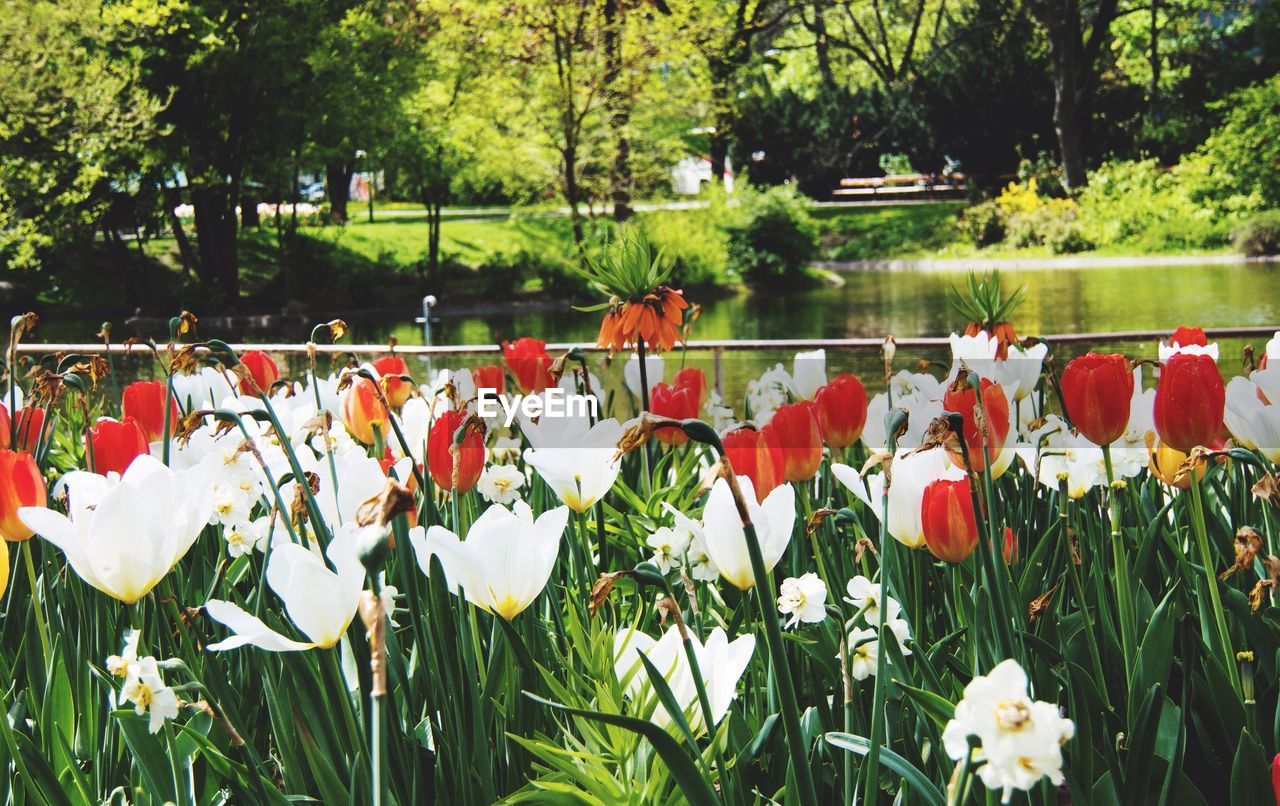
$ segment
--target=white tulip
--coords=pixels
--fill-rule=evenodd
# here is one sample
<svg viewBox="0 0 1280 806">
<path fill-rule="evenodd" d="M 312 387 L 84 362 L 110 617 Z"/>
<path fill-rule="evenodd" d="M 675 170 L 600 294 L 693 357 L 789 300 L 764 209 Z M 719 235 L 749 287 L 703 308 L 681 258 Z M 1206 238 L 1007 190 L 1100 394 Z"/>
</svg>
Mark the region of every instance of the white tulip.
<svg viewBox="0 0 1280 806">
<path fill-rule="evenodd" d="M 980 330 L 977 334 L 971 336 L 952 333 L 949 338 L 953 361 L 948 380 L 954 379 L 959 370 L 962 361 L 974 373 L 983 378 L 998 382 L 996 358 L 999 346 L 999 339 Z"/>
<path fill-rule="evenodd" d="M 238 382 L 232 373 L 206 366 L 193 374 L 175 373 L 172 377 L 174 396 L 184 411 L 189 412 L 195 410 L 220 407 L 224 401 L 237 396 Z"/>
<path fill-rule="evenodd" d="M 637 355 L 633 353 L 624 364 L 624 380 L 627 388 L 635 398 L 640 399 L 642 395 L 642 386 L 639 360 Z M 647 354 L 645 360 L 646 380 L 650 388 L 664 379 L 664 361 L 661 355 Z"/>
<path fill-rule="evenodd" d="M 1252 380 L 1235 376 L 1226 387 L 1226 403 L 1224 415 L 1225 424 L 1232 434 L 1247 448 L 1259 451 L 1271 462 L 1280 462 L 1280 404 L 1264 402 L 1259 396 L 1259 388 Z M 1263 374 L 1255 371 L 1254 376 Z"/>
<path fill-rule="evenodd" d="M 672 625 L 658 641 L 641 632 L 627 631 L 616 633 L 614 641 L 615 673 L 629 695 L 642 709 L 652 695 L 647 672 L 640 660 L 642 653 L 662 675 L 688 719 L 689 727 L 698 735 L 707 729 L 698 699 L 696 682 L 683 645 L 679 627 Z M 751 659 L 755 646 L 755 636 L 745 634 L 730 642 L 722 628 L 715 627 L 704 644 L 691 634 L 690 640 L 707 696 L 713 721 L 718 725 L 724 717 L 737 692 L 737 685 Z M 653 713 L 653 721 L 663 728 L 671 724 L 671 716 L 659 701 Z"/>
<path fill-rule="evenodd" d="M 1048 346 L 1043 343 L 1038 343 L 1026 349 L 1016 345 L 1010 345 L 1007 352 L 1007 359 L 996 362 L 996 379 L 1013 397 L 1015 401 L 1023 401 L 1031 395 L 1039 381 L 1043 362 L 1048 353 Z"/>
<path fill-rule="evenodd" d="M 291 639 L 273 630 L 262 621 L 231 602 L 214 599 L 206 602 L 205 611 L 210 617 L 228 627 L 234 633 L 229 638 L 209 646 L 210 650 L 227 650 L 249 645 L 270 651 L 289 651 L 334 647 L 346 632 L 357 611 L 363 588 L 365 569 L 357 558 L 356 549 L 364 530 L 352 524 L 339 529 L 325 552 L 336 571 L 330 569 L 318 553 L 295 543 L 281 543 L 272 547 L 267 567 L 267 583 L 283 603 L 290 619 L 298 629 L 310 639 L 307 643 Z"/>
<path fill-rule="evenodd" d="M 624 431 L 623 426 L 614 418 L 602 420 L 592 426 L 583 418 L 543 416 L 538 424 L 522 424 L 522 430 L 533 447 L 525 451 L 524 457 L 565 504 L 578 513 L 584 513 L 610 490 L 617 478 L 621 467 L 616 449 Z"/>
<path fill-rule="evenodd" d="M 887 491 L 888 507 L 887 530 L 892 537 L 912 549 L 924 548 L 925 541 L 921 520 L 921 508 L 925 486 L 938 479 L 957 480 L 965 478 L 965 473 L 951 462 L 943 448 L 939 447 L 921 451 L 900 449 L 894 457 L 892 465 L 892 483 Z M 883 517 L 885 490 L 884 476 L 880 473 L 869 476 L 866 481 L 871 490 L 866 489 L 858 472 L 848 465 L 834 464 L 831 469 L 834 476 L 866 504 L 877 518 Z"/>
<path fill-rule="evenodd" d="M 741 590 L 751 589 L 757 582 L 752 571 L 743 524 L 726 481 L 719 477 L 713 486 L 704 510 L 703 527 L 708 557 L 723 577 Z M 760 547 L 766 572 L 771 570 L 781 558 L 791 538 L 795 520 L 795 490 L 789 483 L 776 488 L 761 503 L 757 503 L 754 488 L 749 478 L 737 477 Z"/>
<path fill-rule="evenodd" d="M 568 520 L 568 508 L 561 507 L 545 512 L 536 519 L 527 503 L 518 500 L 511 510 L 496 504 L 488 508 L 472 525 L 465 541 L 441 526 L 432 526 L 425 536 L 417 529 L 409 534 L 420 569 L 429 575 L 432 555 L 438 556 L 451 590 L 457 596 L 460 588 L 468 601 L 486 611 L 510 621 L 534 601 L 547 584 L 556 560 L 562 536 Z"/>
<path fill-rule="evenodd" d="M 211 466 L 203 465 L 184 471 L 174 471 L 150 456 L 138 457 L 118 480 L 78 471 L 65 476 L 70 517 L 46 508 L 26 507 L 19 510 L 21 522 L 63 551 L 71 568 L 89 585 L 128 605 L 144 597 L 184 556 L 211 518 L 213 503 L 210 486 Z"/>
<path fill-rule="evenodd" d="M 1268 361 L 1280 361 L 1280 331 L 1277 331 L 1272 339 L 1270 339 L 1265 347 L 1264 354 L 1268 359 Z"/>
<path fill-rule="evenodd" d="M 1181 353 L 1193 355 L 1208 355 L 1216 362 L 1219 357 L 1219 348 L 1217 342 L 1211 342 L 1204 346 L 1196 345 L 1188 345 L 1184 346 L 1177 342 L 1169 343 L 1161 341 L 1158 350 L 1159 358 L 1161 365 L 1174 355 Z"/>
<path fill-rule="evenodd" d="M 826 370 L 826 356 L 824 348 L 811 351 L 797 353 L 794 358 L 792 375 L 796 391 L 801 398 L 812 400 L 818 389 L 827 383 Z"/>
</svg>

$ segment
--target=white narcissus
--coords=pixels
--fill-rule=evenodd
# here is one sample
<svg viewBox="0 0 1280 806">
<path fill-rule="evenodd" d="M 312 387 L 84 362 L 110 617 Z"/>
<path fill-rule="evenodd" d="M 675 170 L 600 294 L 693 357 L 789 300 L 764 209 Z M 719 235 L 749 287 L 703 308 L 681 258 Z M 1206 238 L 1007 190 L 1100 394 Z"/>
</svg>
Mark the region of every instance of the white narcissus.
<svg viewBox="0 0 1280 806">
<path fill-rule="evenodd" d="M 794 627 L 800 623 L 817 623 L 823 621 L 827 615 L 825 605 L 827 594 L 826 585 L 816 573 L 810 572 L 798 577 L 790 577 L 781 582 L 778 600 L 778 610 L 784 615 L 791 616 L 785 626 L 789 628 Z"/>
<path fill-rule="evenodd" d="M 564 506 L 545 512 L 536 519 L 527 503 L 518 500 L 511 510 L 496 504 L 491 506 L 472 524 L 465 541 L 441 526 L 432 526 L 425 536 L 419 528 L 409 532 L 419 567 L 429 575 L 432 555 L 438 557 L 452 592 L 457 596 L 460 588 L 468 601 L 486 611 L 510 621 L 532 603 L 544 589 L 553 569 L 569 514 Z"/>
<path fill-rule="evenodd" d="M 965 478 L 965 473 L 951 462 L 943 448 L 939 447 L 921 451 L 900 449 L 892 461 L 892 483 L 889 487 L 887 529 L 891 536 L 910 548 L 917 549 L 925 546 L 925 539 L 921 522 L 921 508 L 925 487 L 933 481 L 941 479 L 956 480 Z M 832 465 L 832 474 L 870 508 L 877 518 L 883 517 L 884 499 L 884 473 L 876 473 L 867 477 L 865 487 L 858 471 L 849 466 L 837 463 Z"/>
<path fill-rule="evenodd" d="M 1280 377 L 1280 365 L 1266 370 L 1252 373 L 1252 378 L 1234 377 L 1227 386 L 1224 419 L 1225 425 L 1241 444 L 1250 449 L 1260 451 L 1270 462 L 1280 462 L 1280 402 L 1266 395 L 1268 402 L 1264 402 L 1262 389 L 1253 379 L 1271 374 Z"/>
<path fill-rule="evenodd" d="M 673 624 L 657 641 L 646 634 L 634 631 L 619 631 L 614 638 L 615 673 L 633 700 L 648 699 L 652 691 L 647 672 L 640 660 L 642 653 L 663 676 L 676 700 L 688 717 L 689 727 L 698 735 L 708 730 L 698 700 L 696 682 L 685 652 L 679 627 Z M 755 636 L 745 634 L 730 642 L 722 628 L 715 627 L 704 643 L 691 633 L 690 640 L 706 692 L 712 719 L 717 725 L 723 719 L 737 692 L 737 685 L 751 659 L 755 646 Z M 663 728 L 671 723 L 671 716 L 659 701 L 654 710 L 653 721 Z"/>
<path fill-rule="evenodd" d="M 743 524 L 727 482 L 719 477 L 712 488 L 703 515 L 703 528 L 707 553 L 713 564 L 724 578 L 741 590 L 751 589 L 756 583 L 750 561 Z M 756 503 L 756 495 L 750 479 L 737 477 L 760 547 L 766 572 L 771 570 L 781 558 L 791 538 L 795 520 L 795 490 L 789 483 L 776 487 L 761 503 Z"/>
<path fill-rule="evenodd" d="M 624 430 L 622 425 L 614 418 L 601 420 L 593 426 L 583 418 L 543 416 L 537 424 L 525 423 L 520 427 L 532 446 L 523 453 L 525 459 L 568 507 L 579 513 L 585 512 L 610 490 L 617 478 L 621 468 L 617 447 Z"/>
<path fill-rule="evenodd" d="M 792 376 L 796 392 L 802 398 L 812 400 L 818 389 L 827 383 L 826 370 L 826 356 L 824 348 L 811 351 L 797 353 L 794 359 Z"/>
<path fill-rule="evenodd" d="M 1060 715 L 1057 706 L 1051 703 L 1031 700 L 1027 695 L 1028 683 L 1026 674 L 1016 661 L 1010 659 L 999 663 L 987 676 L 977 676 L 965 687 L 963 699 L 956 705 L 954 718 L 946 725 L 942 738 L 945 751 L 954 760 L 962 760 L 970 749 L 969 736 L 977 736 L 981 747 L 973 750 L 973 759 L 986 761 L 976 771 L 988 789 L 1002 791 L 1003 802 L 1008 802 L 1014 789 L 1029 790 L 1045 776 L 1056 786 L 1064 782 L 1061 746 L 1074 735 L 1074 723 Z"/>
<path fill-rule="evenodd" d="M 138 457 L 117 481 L 79 470 L 63 476 L 70 516 L 41 507 L 26 507 L 19 510 L 19 517 L 26 526 L 63 551 L 71 568 L 89 585 L 128 605 L 144 597 L 188 551 L 212 516 L 211 465 L 203 464 L 184 471 L 176 471 L 146 455 Z"/>
<path fill-rule="evenodd" d="M 310 640 L 306 642 L 291 639 L 270 628 L 261 620 L 231 602 L 214 599 L 206 602 L 205 611 L 210 617 L 228 627 L 234 633 L 225 640 L 208 646 L 212 650 L 227 650 L 249 645 L 270 651 L 291 651 L 334 647 L 346 632 L 358 609 L 366 572 L 355 553 L 363 530 L 351 524 L 338 529 L 325 553 L 336 572 L 329 567 L 317 552 L 294 543 L 281 543 L 272 547 L 267 567 L 267 583 L 283 603 L 290 620 Z"/>
</svg>

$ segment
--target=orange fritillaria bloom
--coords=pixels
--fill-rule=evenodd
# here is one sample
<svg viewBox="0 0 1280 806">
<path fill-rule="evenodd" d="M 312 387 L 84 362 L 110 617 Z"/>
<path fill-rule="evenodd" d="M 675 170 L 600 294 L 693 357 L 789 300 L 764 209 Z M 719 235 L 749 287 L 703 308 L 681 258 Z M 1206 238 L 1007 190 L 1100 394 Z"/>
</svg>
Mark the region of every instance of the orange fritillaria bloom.
<svg viewBox="0 0 1280 806">
<path fill-rule="evenodd" d="M 617 302 L 607 310 L 602 323 L 597 344 L 614 352 L 630 349 L 643 340 L 646 348 L 654 353 L 666 352 L 682 341 L 681 327 L 683 323 L 683 312 L 690 304 L 684 299 L 682 291 L 663 285 L 655 288 L 641 299 Z"/>
</svg>

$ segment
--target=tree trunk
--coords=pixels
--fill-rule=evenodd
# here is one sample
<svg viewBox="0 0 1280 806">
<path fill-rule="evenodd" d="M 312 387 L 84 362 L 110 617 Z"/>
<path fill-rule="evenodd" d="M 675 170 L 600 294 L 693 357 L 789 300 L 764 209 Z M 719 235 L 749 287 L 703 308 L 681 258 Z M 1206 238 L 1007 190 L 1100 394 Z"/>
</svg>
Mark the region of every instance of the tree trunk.
<svg viewBox="0 0 1280 806">
<path fill-rule="evenodd" d="M 1064 185 L 1073 192 L 1085 186 L 1086 180 L 1080 101 L 1081 39 L 1079 9 L 1076 0 L 1067 0 L 1060 4 L 1053 4 L 1061 10 L 1045 21 L 1049 35 L 1050 53 L 1053 67 L 1054 99 L 1053 118 L 1064 175 Z"/>
<path fill-rule="evenodd" d="M 710 153 L 712 181 L 722 188 L 724 187 L 725 165 L 729 150 L 730 142 L 727 130 L 723 129 L 718 125 L 715 132 L 710 136 Z"/>
<path fill-rule="evenodd" d="M 565 198 L 570 210 L 570 216 L 575 244 L 580 255 L 584 255 L 585 243 L 585 234 L 579 207 L 581 200 L 581 190 L 578 184 L 577 172 L 576 145 L 570 144 L 562 149 L 563 169 L 563 178 Z"/>
<path fill-rule="evenodd" d="M 225 186 L 202 186 L 192 188 L 198 251 L 200 256 L 199 266 L 201 279 L 209 293 L 213 296 L 215 305 L 224 306 L 237 304 L 239 297 L 239 287 L 237 241 L 237 222 L 232 195 Z"/>
<path fill-rule="evenodd" d="M 251 197 L 247 195 L 242 195 L 240 199 L 241 221 L 241 227 L 246 229 L 251 228 L 259 228 L 261 224 L 256 198 Z"/>
<path fill-rule="evenodd" d="M 623 83 L 622 44 L 624 18 L 619 9 L 619 0 L 605 0 L 603 9 L 604 21 L 604 53 L 605 65 L 604 88 L 604 107 L 615 142 L 614 160 L 610 170 L 610 193 L 615 221 L 622 223 L 634 214 L 631 207 L 633 182 L 630 158 L 629 124 L 630 120 L 630 95 Z"/>
<path fill-rule="evenodd" d="M 137 284 L 131 270 L 128 251 L 118 230 L 104 221 L 101 225 L 111 264 L 117 276 L 129 305 L 136 308 L 141 302 Z"/>
<path fill-rule="evenodd" d="M 830 92 L 836 89 L 836 83 L 830 60 L 829 44 L 823 7 L 826 0 L 813 0 L 813 22 L 812 31 L 814 35 L 814 46 L 817 66 L 825 88 Z"/>
<path fill-rule="evenodd" d="M 189 277 L 199 275 L 198 259 L 182 223 L 175 210 L 180 201 L 180 196 L 175 188 L 162 186 L 162 191 L 166 214 L 177 245 L 184 272 Z"/>
<path fill-rule="evenodd" d="M 326 191 L 330 204 L 330 214 L 333 220 L 338 223 L 345 223 L 348 219 L 348 204 L 350 196 L 350 184 L 353 172 L 347 163 L 334 163 L 326 166 Z"/>
<path fill-rule="evenodd" d="M 1149 118 L 1154 122 L 1158 109 L 1159 85 L 1161 73 L 1161 61 L 1159 53 L 1159 31 L 1158 18 L 1159 0 L 1151 0 L 1150 5 L 1149 30 L 1149 63 L 1151 74 L 1148 103 L 1149 107 Z"/>
</svg>

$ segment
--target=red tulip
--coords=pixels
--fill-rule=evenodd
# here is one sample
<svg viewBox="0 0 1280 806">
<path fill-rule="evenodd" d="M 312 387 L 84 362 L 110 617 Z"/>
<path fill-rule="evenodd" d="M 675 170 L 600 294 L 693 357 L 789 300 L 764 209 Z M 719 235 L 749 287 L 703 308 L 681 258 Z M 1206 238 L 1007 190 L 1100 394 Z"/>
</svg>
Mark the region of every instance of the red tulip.
<svg viewBox="0 0 1280 806">
<path fill-rule="evenodd" d="M 279 378 L 280 373 L 275 362 L 267 353 L 257 350 L 251 350 L 239 356 L 240 361 L 252 376 L 253 381 L 261 391 L 269 393 L 272 387 Z M 239 383 L 241 393 L 249 395 L 258 394 L 251 383 L 243 379 Z"/>
<path fill-rule="evenodd" d="M 113 472 L 123 474 L 138 456 L 149 454 L 149 444 L 143 427 L 135 420 L 130 418 L 120 421 L 110 418 L 101 418 L 89 431 L 86 437 L 86 451 L 89 457 L 90 471 L 103 475 Z"/>
<path fill-rule="evenodd" d="M 660 382 L 653 387 L 650 393 L 650 410 L 653 414 L 678 420 L 682 420 L 696 417 L 699 409 L 695 390 L 688 387 Z M 689 439 L 682 430 L 677 428 L 662 428 L 654 431 L 654 436 L 661 442 L 668 445 L 682 445 Z"/>
<path fill-rule="evenodd" d="M 977 396 L 967 380 L 954 383 L 944 394 L 943 403 L 945 410 L 962 414 L 965 445 L 967 446 L 969 469 L 975 472 L 986 471 L 989 462 L 995 462 L 1004 445 L 1010 429 L 1010 415 L 1008 401 L 1000 384 L 983 379 L 979 382 L 982 398 L 982 408 L 986 426 L 985 438 L 978 426 L 978 419 L 975 413 L 977 406 Z M 963 457 L 952 455 L 952 460 L 957 466 L 964 467 Z"/>
<path fill-rule="evenodd" d="M 399 408 L 410 397 L 413 387 L 413 383 L 403 377 L 409 375 L 408 366 L 403 358 L 394 355 L 390 355 L 373 360 L 372 365 L 380 377 L 383 391 L 389 405 L 393 408 Z"/>
<path fill-rule="evenodd" d="M 505 382 L 505 373 L 503 367 L 499 365 L 485 365 L 475 367 L 472 371 L 473 382 L 478 394 L 482 390 L 488 389 L 499 395 L 504 394 Z"/>
<path fill-rule="evenodd" d="M 706 376 L 702 369 L 689 367 L 679 370 L 675 375 L 671 385 L 690 389 L 694 393 L 699 412 L 708 399 L 709 393 Z M 698 416 L 696 412 L 690 416 Z"/>
<path fill-rule="evenodd" d="M 1162 368 L 1154 402 L 1154 425 L 1162 443 L 1187 454 L 1195 447 L 1210 444 L 1218 435 L 1223 426 L 1225 399 L 1224 385 L 1215 361 L 1209 356 L 1178 353 L 1167 359 Z"/>
<path fill-rule="evenodd" d="M 553 384 L 548 371 L 552 361 L 545 348 L 546 342 L 528 337 L 524 337 L 513 343 L 504 341 L 502 346 L 504 362 L 516 378 L 524 395 L 540 393 Z"/>
<path fill-rule="evenodd" d="M 16 434 L 17 446 L 19 450 L 34 453 L 39 443 L 42 434 L 45 417 L 45 409 L 37 407 L 29 406 L 19 410 L 13 429 Z M 5 431 L 7 436 L 8 429 L 6 427 Z M 0 410 L 4 409 L 0 405 Z"/>
<path fill-rule="evenodd" d="M 342 415 L 348 429 L 357 440 L 367 445 L 372 445 L 375 440 L 375 426 L 385 439 L 389 420 L 389 414 L 379 398 L 375 384 L 367 378 L 356 376 L 341 401 Z"/>
<path fill-rule="evenodd" d="M 149 442 L 165 439 L 165 401 L 169 402 L 169 432 L 173 433 L 177 426 L 180 416 L 177 406 L 170 395 L 166 384 L 159 381 L 142 381 L 129 384 L 122 393 L 122 411 L 124 419 L 133 419 L 141 426 Z"/>
<path fill-rule="evenodd" d="M 936 557 L 947 562 L 958 563 L 966 559 L 975 549 L 978 539 L 978 531 L 973 507 L 969 477 L 957 480 L 936 479 L 925 487 L 921 507 L 922 528 L 928 548 Z"/>
<path fill-rule="evenodd" d="M 856 376 L 846 373 L 838 376 L 817 390 L 814 397 L 814 409 L 825 444 L 833 448 L 846 448 L 858 440 L 865 425 L 868 411 L 868 398 L 865 388 Z"/>
<path fill-rule="evenodd" d="M 783 482 L 785 468 L 783 455 L 773 431 L 768 429 L 756 430 L 746 427 L 741 427 L 723 435 L 722 440 L 725 450 L 725 457 L 736 474 L 750 479 L 758 501 L 762 501 L 769 493 Z"/>
<path fill-rule="evenodd" d="M 1134 388 L 1134 377 L 1124 356 L 1119 354 L 1102 355 L 1091 352 L 1071 361 L 1064 370 L 1061 380 L 1061 388 L 1067 413 L 1073 426 L 1088 440 L 1099 446 L 1107 445 L 1119 439 L 1126 431 L 1130 416 L 1130 406 Z"/>
<path fill-rule="evenodd" d="M 781 449 L 784 460 L 783 478 L 787 481 L 802 481 L 811 479 L 816 475 L 822 459 L 822 434 L 814 410 L 814 405 L 810 400 L 783 405 L 778 408 L 765 429 L 773 432 Z"/>
<path fill-rule="evenodd" d="M 6 450 L 12 447 L 11 441 L 12 435 L 12 423 L 7 409 L 4 405 L 0 404 L 0 450 Z"/>
<path fill-rule="evenodd" d="M 1271 781 L 1273 792 L 1273 796 L 1277 805 L 1280 806 L 1280 753 L 1277 753 L 1270 765 Z"/>
<path fill-rule="evenodd" d="M 18 510 L 23 507 L 46 507 L 47 499 L 45 482 L 31 453 L 0 450 L 0 535 L 4 540 L 14 542 L 26 540 L 33 536 L 33 532 L 18 518 Z"/>
<path fill-rule="evenodd" d="M 1170 344 L 1177 345 L 1181 347 L 1196 346 L 1207 347 L 1207 338 L 1205 332 L 1202 328 L 1194 328 L 1183 326 L 1179 326 L 1172 334 L 1170 338 Z"/>
<path fill-rule="evenodd" d="M 455 490 L 454 479 L 454 457 L 450 450 L 454 444 L 455 433 L 465 418 L 465 413 L 457 410 L 447 410 L 438 415 L 429 432 L 427 446 L 429 472 L 437 487 L 444 490 Z M 459 447 L 456 492 L 465 493 L 476 485 L 485 463 L 485 449 L 480 433 L 472 432 L 467 434 Z"/>
</svg>

